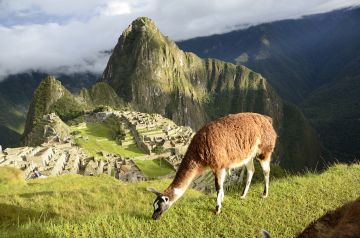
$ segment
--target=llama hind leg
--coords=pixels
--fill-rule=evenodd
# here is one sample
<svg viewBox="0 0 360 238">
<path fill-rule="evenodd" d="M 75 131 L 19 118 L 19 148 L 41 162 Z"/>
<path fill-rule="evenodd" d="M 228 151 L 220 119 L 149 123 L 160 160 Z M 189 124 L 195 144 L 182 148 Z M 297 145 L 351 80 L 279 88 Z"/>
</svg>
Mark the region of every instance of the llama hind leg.
<svg viewBox="0 0 360 238">
<path fill-rule="evenodd" d="M 221 205 L 224 198 L 224 190 L 223 186 L 225 179 L 226 175 L 226 171 L 225 169 L 221 169 L 221 170 L 214 171 L 215 181 L 215 186 L 217 193 L 217 203 L 215 212 L 216 214 L 220 214 L 221 210 Z"/>
<path fill-rule="evenodd" d="M 270 169 L 271 153 L 268 153 L 263 156 L 262 155 L 262 159 L 260 159 L 260 163 L 263 171 L 264 177 L 264 189 L 263 196 L 265 199 L 268 195 L 269 189 L 269 183 Z"/>
<path fill-rule="evenodd" d="M 245 198 L 248 192 L 251 182 L 255 169 L 254 166 L 253 159 L 250 159 L 248 163 L 245 165 L 247 170 L 247 179 L 245 187 L 243 191 L 243 193 L 241 197 L 241 198 Z"/>
<path fill-rule="evenodd" d="M 244 180 L 245 168 L 245 166 L 243 166 L 242 165 L 239 179 L 239 183 L 242 184 Z"/>
</svg>

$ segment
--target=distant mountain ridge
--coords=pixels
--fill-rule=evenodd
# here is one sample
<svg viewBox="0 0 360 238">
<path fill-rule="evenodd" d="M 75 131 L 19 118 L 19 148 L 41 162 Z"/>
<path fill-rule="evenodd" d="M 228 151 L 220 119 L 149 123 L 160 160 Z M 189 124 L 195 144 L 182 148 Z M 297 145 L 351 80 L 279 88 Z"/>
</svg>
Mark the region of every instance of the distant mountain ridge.
<svg viewBox="0 0 360 238">
<path fill-rule="evenodd" d="M 247 29 L 235 31 L 223 34 L 196 38 L 177 43 L 181 49 L 195 53 L 202 57 L 210 57 L 245 65 L 255 70 L 263 75 L 283 98 L 298 105 L 305 113 L 317 130 L 323 143 L 339 161 L 351 161 L 360 157 L 359 137 L 360 131 L 360 88 L 359 84 L 360 70 L 360 32 L 358 25 L 360 21 L 360 7 L 354 7 L 305 17 L 293 20 L 284 20 L 251 27 Z"/>
<path fill-rule="evenodd" d="M 245 65 L 264 75 L 284 99 L 297 103 L 301 101 L 308 96 L 310 92 L 325 84 L 334 80 L 343 73 L 342 69 L 358 57 L 360 50 L 360 31 L 356 30 L 360 19 L 360 7 L 344 9 L 322 14 L 311 15 L 299 19 L 276 21 L 255 26 L 242 30 L 233 31 L 228 33 L 204 37 L 200 37 L 183 41 L 177 43 L 181 49 L 192 52 L 202 57 L 209 57 Z"/>
</svg>

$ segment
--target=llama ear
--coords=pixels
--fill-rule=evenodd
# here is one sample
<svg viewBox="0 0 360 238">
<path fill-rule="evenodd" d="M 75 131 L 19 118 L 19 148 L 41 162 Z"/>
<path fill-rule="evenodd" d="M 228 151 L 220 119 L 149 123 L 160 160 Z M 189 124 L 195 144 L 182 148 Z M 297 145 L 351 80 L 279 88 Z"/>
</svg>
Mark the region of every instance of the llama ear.
<svg viewBox="0 0 360 238">
<path fill-rule="evenodd" d="M 161 193 L 155 189 L 153 188 L 147 188 L 146 190 L 155 194 L 158 196 L 162 194 Z"/>
</svg>

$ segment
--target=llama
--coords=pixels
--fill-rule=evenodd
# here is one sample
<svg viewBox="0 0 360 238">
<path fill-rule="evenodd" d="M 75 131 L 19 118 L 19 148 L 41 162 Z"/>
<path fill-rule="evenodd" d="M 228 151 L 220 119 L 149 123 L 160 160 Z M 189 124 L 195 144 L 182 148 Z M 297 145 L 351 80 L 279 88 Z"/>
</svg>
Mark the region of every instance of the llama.
<svg viewBox="0 0 360 238">
<path fill-rule="evenodd" d="M 152 188 L 148 188 L 148 191 L 155 193 L 157 197 L 153 204 L 154 208 L 153 219 L 157 219 L 175 202 L 182 196 L 193 180 L 198 175 L 208 168 L 212 169 L 215 179 L 215 185 L 217 196 L 215 214 L 221 213 L 221 205 L 224 198 L 224 190 L 223 186 L 226 175 L 226 170 L 233 168 L 240 167 L 245 165 L 247 169 L 247 177 L 246 184 L 241 197 L 244 198 L 248 192 L 254 171 L 253 159 L 257 158 L 260 162 L 264 175 L 264 188 L 263 197 L 267 197 L 269 188 L 270 161 L 272 153 L 274 149 L 277 136 L 272 124 L 272 118 L 254 113 L 238 113 L 221 118 L 209 123 L 199 130 L 194 136 L 171 184 L 163 193 L 159 192 Z"/>
</svg>

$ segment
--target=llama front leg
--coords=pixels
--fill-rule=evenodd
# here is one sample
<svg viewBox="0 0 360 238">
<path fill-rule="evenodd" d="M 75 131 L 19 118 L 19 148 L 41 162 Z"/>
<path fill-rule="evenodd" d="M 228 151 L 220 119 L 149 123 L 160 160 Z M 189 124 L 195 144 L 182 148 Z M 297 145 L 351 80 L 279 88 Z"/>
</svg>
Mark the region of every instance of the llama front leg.
<svg viewBox="0 0 360 238">
<path fill-rule="evenodd" d="M 221 169 L 214 172 L 215 180 L 215 186 L 217 194 L 217 203 L 215 212 L 216 214 L 220 214 L 221 210 L 221 205 L 224 198 L 224 190 L 223 186 L 225 179 L 226 175 L 226 171 L 225 169 Z"/>
<path fill-rule="evenodd" d="M 247 174 L 247 179 L 245 187 L 243 191 L 243 193 L 241 197 L 241 198 L 245 198 L 250 186 L 253 175 L 255 170 L 254 166 L 253 159 L 250 159 L 248 163 L 246 164 Z"/>
</svg>

